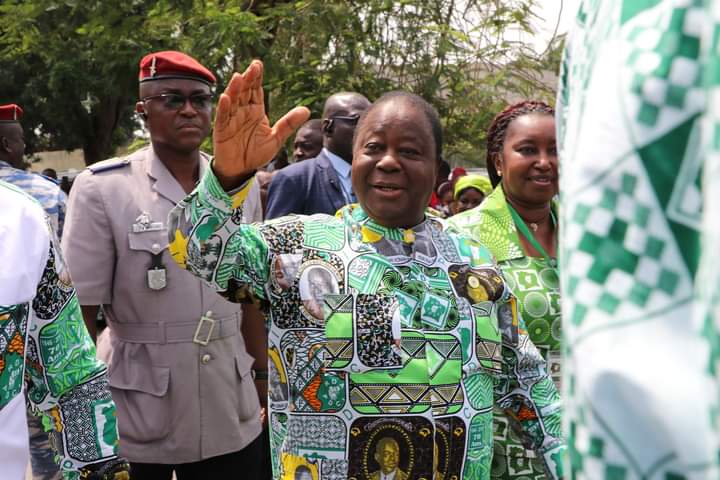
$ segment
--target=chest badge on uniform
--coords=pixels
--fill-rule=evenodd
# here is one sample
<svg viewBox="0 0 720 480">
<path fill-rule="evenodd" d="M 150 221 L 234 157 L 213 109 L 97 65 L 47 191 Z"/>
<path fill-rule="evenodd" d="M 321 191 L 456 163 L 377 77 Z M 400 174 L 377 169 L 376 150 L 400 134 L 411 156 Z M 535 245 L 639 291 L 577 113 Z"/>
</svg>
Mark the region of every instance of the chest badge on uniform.
<svg viewBox="0 0 720 480">
<path fill-rule="evenodd" d="M 151 231 L 158 231 L 163 230 L 164 226 L 163 222 L 152 222 L 149 212 L 142 212 L 136 219 L 134 224 L 132 225 L 132 229 L 133 233 L 139 233 Z"/>
</svg>

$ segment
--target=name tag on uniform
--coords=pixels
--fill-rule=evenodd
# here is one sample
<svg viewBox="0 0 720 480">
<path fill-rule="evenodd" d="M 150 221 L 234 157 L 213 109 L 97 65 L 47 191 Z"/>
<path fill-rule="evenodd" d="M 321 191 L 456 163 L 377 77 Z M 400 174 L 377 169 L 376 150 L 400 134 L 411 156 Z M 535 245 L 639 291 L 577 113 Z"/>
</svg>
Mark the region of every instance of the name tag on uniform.
<svg viewBox="0 0 720 480">
<path fill-rule="evenodd" d="M 152 222 L 146 223 L 141 224 L 137 223 L 132 225 L 133 233 L 139 233 L 151 231 L 159 231 L 164 229 L 164 224 L 161 222 Z"/>
</svg>

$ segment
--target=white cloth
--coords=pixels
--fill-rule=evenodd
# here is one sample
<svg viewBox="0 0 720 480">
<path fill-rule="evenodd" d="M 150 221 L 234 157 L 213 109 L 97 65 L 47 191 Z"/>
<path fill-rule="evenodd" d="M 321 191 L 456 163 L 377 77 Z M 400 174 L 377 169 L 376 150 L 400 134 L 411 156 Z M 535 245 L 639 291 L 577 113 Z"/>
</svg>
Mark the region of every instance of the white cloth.
<svg viewBox="0 0 720 480">
<path fill-rule="evenodd" d="M 0 477 L 4 480 L 24 480 L 29 458 L 29 436 L 26 417 L 26 408 L 23 394 L 19 394 L 0 411 Z"/>
<path fill-rule="evenodd" d="M 0 290 L 0 305 L 13 305 L 25 303 L 34 297 L 46 263 L 50 244 L 50 234 L 44 211 L 38 202 L 17 188 L 4 182 L 0 182 L 0 205 L 6 206 L 11 205 L 15 208 L 0 208 Z M 24 480 L 29 457 L 28 431 L 24 396 L 21 392 L 0 410 L 0 477 L 4 480 Z M 22 378 L 24 374 L 24 369 L 15 373 Z"/>
<path fill-rule="evenodd" d="M 42 207 L 34 199 L 15 187 L 3 182 L 0 188 L 0 206 L 14 205 L 19 208 L 0 208 L 0 279 L 0 305 L 13 305 L 27 302 L 35 296 L 37 285 L 42 275 L 47 259 L 50 243 L 49 229 Z M 28 201 L 23 201 L 23 197 Z"/>
</svg>

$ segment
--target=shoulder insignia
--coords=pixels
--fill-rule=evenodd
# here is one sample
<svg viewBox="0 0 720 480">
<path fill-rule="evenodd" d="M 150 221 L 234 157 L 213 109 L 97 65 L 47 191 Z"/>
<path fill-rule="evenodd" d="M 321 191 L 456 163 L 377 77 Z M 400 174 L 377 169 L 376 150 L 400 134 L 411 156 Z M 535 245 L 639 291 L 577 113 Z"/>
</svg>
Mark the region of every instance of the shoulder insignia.
<svg viewBox="0 0 720 480">
<path fill-rule="evenodd" d="M 94 174 L 112 170 L 124 167 L 130 164 L 130 157 L 123 157 L 121 158 L 116 158 L 110 159 L 93 164 L 87 167 L 86 168 Z"/>
</svg>

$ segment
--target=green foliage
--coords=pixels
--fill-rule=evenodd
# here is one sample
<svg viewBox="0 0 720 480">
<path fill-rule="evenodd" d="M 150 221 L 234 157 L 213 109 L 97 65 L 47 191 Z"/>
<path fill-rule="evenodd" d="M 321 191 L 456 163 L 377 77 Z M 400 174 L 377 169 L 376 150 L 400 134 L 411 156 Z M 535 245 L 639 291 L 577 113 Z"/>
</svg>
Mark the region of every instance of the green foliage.
<svg viewBox="0 0 720 480">
<path fill-rule="evenodd" d="M 27 112 L 24 124 L 31 149 L 83 147 L 89 163 L 111 155 L 118 145 L 128 145 L 139 125 L 132 112 L 136 98 L 138 61 L 148 52 L 175 48 L 192 54 L 217 74 L 221 90 L 233 71 L 242 70 L 255 56 L 265 62 L 266 99 L 272 120 L 296 105 L 307 105 L 318 119 L 325 97 L 342 90 L 360 91 L 373 100 L 388 90 L 403 89 L 418 93 L 437 107 L 445 124 L 446 154 L 454 163 L 483 164 L 485 130 L 492 117 L 507 101 L 527 97 L 551 99 L 554 88 L 542 79 L 543 71 L 557 71 L 557 47 L 542 58 L 508 32 L 529 32 L 534 0 L 366 0 L 362 1 L 186 0 L 6 0 L 0 4 L 0 57 L 4 74 L 0 79 L 0 102 L 20 102 Z"/>
</svg>

